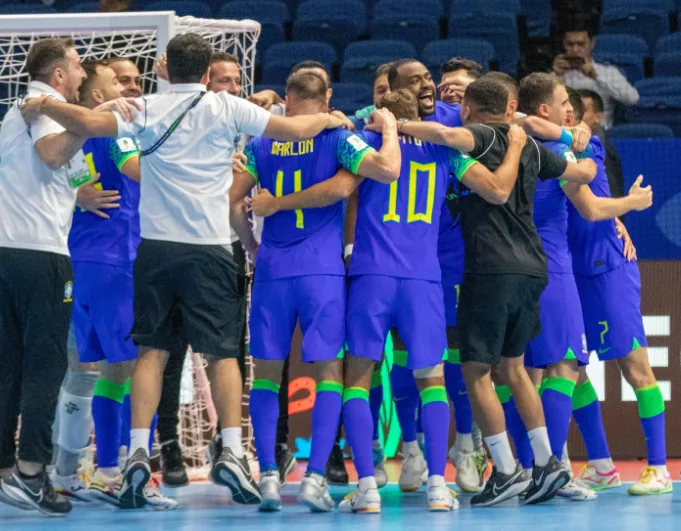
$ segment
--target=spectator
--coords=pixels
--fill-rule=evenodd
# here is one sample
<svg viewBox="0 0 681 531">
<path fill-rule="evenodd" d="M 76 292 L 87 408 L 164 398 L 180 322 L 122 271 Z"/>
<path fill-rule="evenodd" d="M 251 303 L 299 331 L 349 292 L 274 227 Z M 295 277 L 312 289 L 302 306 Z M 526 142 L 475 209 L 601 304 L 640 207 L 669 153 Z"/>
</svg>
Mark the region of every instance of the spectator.
<svg viewBox="0 0 681 531">
<path fill-rule="evenodd" d="M 479 63 L 468 59 L 457 57 L 450 59 L 441 65 L 441 71 L 442 75 L 440 85 L 437 87 L 440 92 L 440 98 L 444 103 L 453 104 L 460 104 L 463 99 L 463 95 L 468 85 L 482 76 L 483 68 Z"/>
<path fill-rule="evenodd" d="M 131 0 L 99 0 L 99 12 L 126 12 L 130 10 L 131 4 Z"/>
<path fill-rule="evenodd" d="M 622 73 L 615 66 L 599 64 L 595 62 L 592 56 L 592 52 L 594 45 L 593 35 L 588 29 L 571 29 L 564 32 L 563 44 L 566 53 L 556 56 L 553 65 L 553 72 L 565 81 L 567 86 L 577 89 L 589 89 L 601 95 L 604 105 L 602 126 L 607 129 L 613 125 L 614 113 L 616 104 L 633 105 L 639 101 L 639 95 L 636 89 L 630 84 Z"/>
</svg>

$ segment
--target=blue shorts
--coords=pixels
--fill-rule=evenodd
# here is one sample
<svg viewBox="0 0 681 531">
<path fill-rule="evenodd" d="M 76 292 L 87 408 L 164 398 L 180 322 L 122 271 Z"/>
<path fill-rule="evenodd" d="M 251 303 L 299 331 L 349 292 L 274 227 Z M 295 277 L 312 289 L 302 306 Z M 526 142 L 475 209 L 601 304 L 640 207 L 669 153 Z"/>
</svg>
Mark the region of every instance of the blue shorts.
<svg viewBox="0 0 681 531">
<path fill-rule="evenodd" d="M 589 355 L 587 349 L 581 305 L 575 279 L 572 274 L 554 274 L 550 273 L 548 283 L 539 300 L 540 310 L 541 334 L 529 343 L 525 353 L 525 365 L 534 368 L 544 368 L 565 359 L 577 359 L 579 365 L 588 365 Z"/>
<path fill-rule="evenodd" d="M 391 327 L 396 327 L 408 353 L 406 368 L 413 370 L 434 366 L 441 363 L 447 346 L 443 296 L 440 282 L 392 277 L 380 275 L 359 275 L 351 278 L 348 299 L 347 330 L 347 342 L 351 355 L 381 361 L 387 335 Z"/>
<path fill-rule="evenodd" d="M 648 347 L 640 307 L 641 301 L 640 291 L 641 287 L 640 275 L 637 263 L 632 261 L 599 275 L 587 277 L 583 276 L 575 276 L 582 306 L 588 349 L 597 352 L 600 360 L 604 361 L 622 358 L 638 347 Z"/>
<path fill-rule="evenodd" d="M 90 262 L 74 262 L 74 293 L 72 321 L 80 361 L 84 363 L 104 360 L 112 364 L 136 359 L 139 351 L 129 336 L 134 322 L 133 307 L 133 280 L 132 267 L 115 266 Z"/>
<path fill-rule="evenodd" d="M 256 359 L 281 361 L 286 359 L 290 351 L 292 338 L 298 319 L 303 334 L 302 349 L 302 360 L 307 363 L 318 361 L 331 361 L 343 355 L 345 338 L 346 286 L 345 277 L 336 275 L 311 275 L 256 282 L 253 286 L 249 326 L 250 334 L 250 353 Z"/>
<path fill-rule="evenodd" d="M 463 280 L 463 268 L 446 268 L 441 263 L 442 277 L 442 286 L 444 297 L 445 312 L 446 326 L 453 327 L 457 325 L 457 311 L 460 286 Z"/>
</svg>

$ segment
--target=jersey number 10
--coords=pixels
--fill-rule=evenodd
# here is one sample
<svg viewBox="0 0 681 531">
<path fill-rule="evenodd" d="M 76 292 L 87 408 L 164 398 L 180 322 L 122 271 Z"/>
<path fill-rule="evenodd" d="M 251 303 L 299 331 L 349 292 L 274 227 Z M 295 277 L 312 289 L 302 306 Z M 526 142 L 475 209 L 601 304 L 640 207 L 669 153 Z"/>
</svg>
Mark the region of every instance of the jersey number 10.
<svg viewBox="0 0 681 531">
<path fill-rule="evenodd" d="M 420 221 L 431 224 L 432 222 L 435 195 L 436 179 L 436 163 L 421 164 L 413 161 L 410 163 L 409 180 L 409 187 L 407 217 L 407 223 Z M 399 179 L 390 183 L 390 191 L 388 207 L 388 211 L 383 217 L 383 222 L 401 222 L 401 217 L 397 212 L 398 185 Z M 427 195 L 425 212 L 416 212 L 416 208 L 418 184 L 418 180 L 421 173 L 426 173 L 428 181 L 427 186 Z"/>
</svg>

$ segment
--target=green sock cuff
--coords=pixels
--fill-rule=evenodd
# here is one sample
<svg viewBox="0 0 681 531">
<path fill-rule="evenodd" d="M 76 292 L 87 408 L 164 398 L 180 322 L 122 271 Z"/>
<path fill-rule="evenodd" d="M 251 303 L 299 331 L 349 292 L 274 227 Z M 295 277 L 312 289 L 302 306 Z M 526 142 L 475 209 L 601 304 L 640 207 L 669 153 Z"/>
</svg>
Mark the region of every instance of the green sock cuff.
<svg viewBox="0 0 681 531">
<path fill-rule="evenodd" d="M 131 393 L 131 378 L 127 378 L 124 385 L 124 396 L 126 395 L 130 395 Z"/>
<path fill-rule="evenodd" d="M 572 398 L 573 404 L 573 410 L 580 409 L 598 401 L 598 396 L 594 387 L 590 380 L 589 380 L 575 387 Z"/>
<path fill-rule="evenodd" d="M 280 385 L 268 379 L 254 379 L 252 383 L 252 390 L 268 390 L 278 394 L 280 389 Z"/>
<path fill-rule="evenodd" d="M 328 381 L 324 380 L 317 383 L 316 388 L 316 393 L 325 392 L 335 392 L 341 395 L 343 394 L 343 384 L 339 382 L 332 381 Z"/>
<path fill-rule="evenodd" d="M 362 399 L 369 403 L 369 391 L 360 387 L 350 387 L 343 390 L 343 404 L 353 399 Z"/>
<path fill-rule="evenodd" d="M 371 389 L 373 389 L 381 386 L 382 384 L 382 375 L 380 370 L 373 372 L 371 378 Z"/>
<path fill-rule="evenodd" d="M 393 364 L 403 367 L 406 367 L 407 363 L 407 358 L 408 354 L 406 350 L 393 349 Z"/>
<path fill-rule="evenodd" d="M 100 378 L 98 378 L 95 385 L 93 396 L 103 397 L 122 404 L 123 402 L 125 391 L 125 384 L 120 384 Z"/>
<path fill-rule="evenodd" d="M 456 364 L 461 364 L 460 355 L 460 350 L 458 349 L 447 349 L 447 360 L 445 360 L 449 363 Z"/>
<path fill-rule="evenodd" d="M 658 383 L 636 390 L 635 391 L 638 405 L 639 415 L 642 419 L 655 417 L 663 413 L 665 409 L 664 399 Z"/>
<path fill-rule="evenodd" d="M 430 386 L 420 391 L 421 405 L 424 406 L 429 403 L 436 402 L 443 402 L 448 404 L 448 397 L 444 386 Z"/>
<path fill-rule="evenodd" d="M 540 389 L 540 394 L 542 394 L 546 389 L 550 389 L 554 391 L 565 395 L 572 398 L 575 388 L 575 382 L 569 379 L 557 377 L 551 377 L 543 379 L 541 388 Z"/>
<path fill-rule="evenodd" d="M 505 404 L 509 402 L 511 398 L 511 392 L 510 388 L 506 385 L 499 385 L 495 386 L 495 390 L 498 397 L 501 403 Z"/>
</svg>

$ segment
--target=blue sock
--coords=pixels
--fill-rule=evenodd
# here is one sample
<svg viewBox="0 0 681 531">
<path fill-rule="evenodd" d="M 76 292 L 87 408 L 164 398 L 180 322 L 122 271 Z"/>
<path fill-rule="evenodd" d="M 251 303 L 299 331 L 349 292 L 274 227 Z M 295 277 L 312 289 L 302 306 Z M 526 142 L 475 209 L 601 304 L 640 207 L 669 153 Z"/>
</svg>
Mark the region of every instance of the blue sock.
<svg viewBox="0 0 681 531">
<path fill-rule="evenodd" d="M 513 440 L 516 451 L 516 455 L 523 468 L 528 469 L 533 468 L 533 464 L 534 456 L 526 429 L 513 400 L 509 387 L 505 385 L 497 385 L 495 390 L 503 408 L 505 416 L 507 431 Z"/>
<path fill-rule="evenodd" d="M 352 451 L 354 464 L 359 479 L 374 476 L 374 471 L 371 432 L 370 426 L 372 422 L 369 400 L 369 392 L 363 388 L 351 387 L 344 389 L 343 398 L 343 424 L 350 447 Z"/>
<path fill-rule="evenodd" d="M 463 377 L 460 362 L 456 363 L 459 359 L 459 353 L 458 349 L 448 349 L 449 358 L 445 365 L 445 386 L 450 400 L 454 405 L 454 414 L 457 433 L 465 434 L 472 433 L 472 428 L 473 416 L 469 398 Z"/>
<path fill-rule="evenodd" d="M 129 448 L 130 444 L 131 416 L 130 387 L 130 377 L 126 381 L 122 408 L 121 411 L 121 445 Z"/>
<path fill-rule="evenodd" d="M 312 424 L 311 447 L 307 470 L 323 477 L 326 469 L 326 465 L 335 442 L 342 408 L 342 402 L 343 384 L 332 381 L 319 381 L 316 386 L 316 396 L 312 414 Z"/>
<path fill-rule="evenodd" d="M 157 422 L 158 424 L 158 415 L 159 414 L 155 413 L 152 419 L 152 422 L 150 428 L 149 452 L 149 455 L 151 455 L 153 448 L 153 446 L 155 441 Z"/>
<path fill-rule="evenodd" d="M 428 465 L 429 476 L 437 475 L 444 476 L 447 458 L 450 413 L 448 397 L 444 386 L 430 386 L 420 391 L 422 419 L 424 430 L 426 450 L 425 455 Z"/>
<path fill-rule="evenodd" d="M 416 418 L 419 405 L 419 392 L 414 379 L 413 372 L 401 366 L 393 365 L 390 376 L 391 386 L 396 413 L 403 437 L 403 442 L 411 442 L 416 440 L 417 426 L 417 422 Z"/>
<path fill-rule="evenodd" d="M 573 416 L 578 426 L 584 440 L 589 461 L 600 459 L 606 459 L 611 457 L 602 421 L 600 403 L 596 392 L 590 380 L 588 380 L 575 388 L 572 399 L 573 407 Z"/>
<path fill-rule="evenodd" d="M 276 434 L 277 422 L 279 415 L 279 393 L 280 385 L 270 380 L 264 379 L 254 379 L 252 385 L 249 402 L 249 410 L 253 427 L 256 450 L 261 473 L 278 470 L 275 457 Z"/>
<path fill-rule="evenodd" d="M 381 378 L 381 370 L 373 371 L 369 399 L 370 406 L 373 422 L 373 440 L 379 440 L 380 418 L 380 411 L 383 399 L 383 388 Z"/>
<path fill-rule="evenodd" d="M 545 415 L 546 425 L 552 452 L 560 460 L 568 434 L 570 420 L 572 415 L 572 397 L 575 387 L 575 383 L 569 379 L 556 377 L 543 378 L 540 394 Z"/>
<path fill-rule="evenodd" d="M 92 403 L 92 415 L 94 423 L 95 439 L 97 450 L 97 468 L 109 468 L 118 467 L 119 449 L 121 445 L 122 423 L 121 410 L 122 412 L 125 384 L 119 384 L 100 378 L 96 381 Z"/>
</svg>

